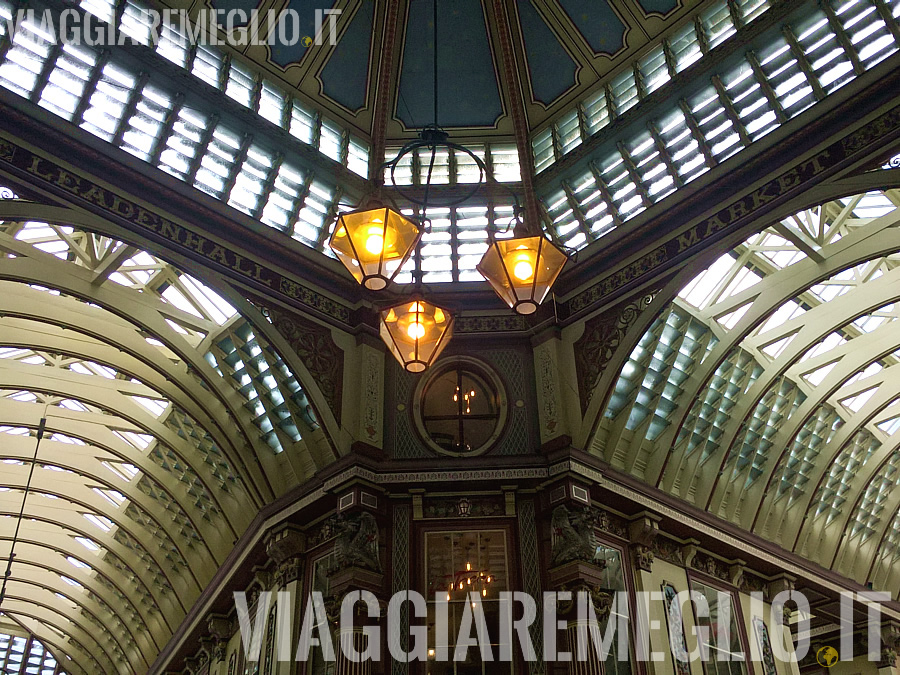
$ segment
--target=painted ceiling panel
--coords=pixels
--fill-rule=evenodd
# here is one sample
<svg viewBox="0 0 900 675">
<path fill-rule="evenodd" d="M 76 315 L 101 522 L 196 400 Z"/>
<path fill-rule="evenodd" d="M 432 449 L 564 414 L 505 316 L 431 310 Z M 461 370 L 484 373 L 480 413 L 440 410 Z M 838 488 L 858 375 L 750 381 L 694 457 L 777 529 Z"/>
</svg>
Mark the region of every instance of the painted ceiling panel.
<svg viewBox="0 0 900 675">
<path fill-rule="evenodd" d="M 566 91 L 576 84 L 577 64 L 568 53 L 534 6 L 532 0 L 517 3 L 533 95 L 535 100 L 546 105 L 550 104 Z"/>
<path fill-rule="evenodd" d="M 627 30 L 626 26 L 606 0 L 559 0 L 560 4 L 570 19 L 595 53 L 615 54 L 624 47 L 624 37 Z M 650 3 L 675 4 L 676 0 L 645 0 Z"/>
<path fill-rule="evenodd" d="M 481 0 L 455 0 L 438 4 L 438 89 L 440 116 L 437 123 L 445 127 L 493 127 L 504 112 Z M 418 0 L 410 3 L 396 110 L 397 117 L 409 128 L 418 128 L 434 121 L 433 87 L 433 0 Z"/>
<path fill-rule="evenodd" d="M 374 2 L 365 2 L 352 18 L 350 24 L 332 53 L 320 76 L 323 86 L 323 94 L 352 111 L 358 111 L 365 106 L 368 84 L 369 62 L 374 13 Z"/>
<path fill-rule="evenodd" d="M 234 21 L 235 26 L 248 25 L 250 18 L 250 12 L 258 8 L 260 4 L 260 0 L 210 0 L 210 4 L 217 10 L 227 13 L 240 10 L 246 13 L 246 21 Z"/>
<path fill-rule="evenodd" d="M 321 11 L 324 18 L 324 11 L 333 8 L 335 2 L 324 0 L 290 0 L 285 8 L 290 11 L 282 13 L 276 26 L 270 50 L 270 60 L 277 65 L 284 68 L 301 60 L 316 34 L 316 9 Z M 326 32 L 328 24 L 327 19 L 323 18 Z M 236 0 L 224 0 L 231 3 Z"/>
<path fill-rule="evenodd" d="M 670 12 L 678 7 L 679 3 L 678 0 L 638 0 L 641 7 L 649 14 L 660 14 L 665 16 Z"/>
</svg>

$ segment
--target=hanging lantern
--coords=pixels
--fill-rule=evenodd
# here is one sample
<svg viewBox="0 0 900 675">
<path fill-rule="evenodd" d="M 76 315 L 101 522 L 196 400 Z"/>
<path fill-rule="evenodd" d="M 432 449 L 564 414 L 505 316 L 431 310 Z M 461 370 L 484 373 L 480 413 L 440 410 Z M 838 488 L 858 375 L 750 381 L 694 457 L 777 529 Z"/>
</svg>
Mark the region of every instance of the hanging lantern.
<svg viewBox="0 0 900 675">
<path fill-rule="evenodd" d="M 390 308 L 381 312 L 381 336 L 393 354 L 408 372 L 418 373 L 424 371 L 433 363 L 448 343 L 452 334 L 453 318 L 448 311 L 422 300 L 413 300 Z"/>
<path fill-rule="evenodd" d="M 380 290 L 386 287 L 409 257 L 415 248 L 421 236 L 420 226 L 393 209 L 377 204 L 363 209 L 340 214 L 330 241 L 330 246 L 340 260 L 359 283 L 371 290 Z"/>
<path fill-rule="evenodd" d="M 545 299 L 569 257 L 542 234 L 497 240 L 492 237 L 489 248 L 476 267 L 502 299 L 519 314 L 532 314 Z"/>
</svg>

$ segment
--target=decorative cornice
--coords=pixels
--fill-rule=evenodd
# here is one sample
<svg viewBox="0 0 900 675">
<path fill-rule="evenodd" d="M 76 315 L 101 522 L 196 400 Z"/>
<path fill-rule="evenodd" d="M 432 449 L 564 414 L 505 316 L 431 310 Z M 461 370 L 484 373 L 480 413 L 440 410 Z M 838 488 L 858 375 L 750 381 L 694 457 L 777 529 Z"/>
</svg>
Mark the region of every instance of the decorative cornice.
<svg viewBox="0 0 900 675">
<path fill-rule="evenodd" d="M 583 415 L 589 406 L 594 388 L 631 327 L 651 303 L 658 290 L 643 293 L 639 298 L 622 303 L 616 307 L 586 322 L 583 335 L 574 345 L 574 352 L 579 394 Z"/>
<path fill-rule="evenodd" d="M 326 400 L 339 424 L 341 419 L 341 407 L 343 387 L 344 353 L 336 344 L 329 329 L 291 311 L 269 306 L 266 310 L 275 328 L 285 339 L 304 364 Z"/>
</svg>

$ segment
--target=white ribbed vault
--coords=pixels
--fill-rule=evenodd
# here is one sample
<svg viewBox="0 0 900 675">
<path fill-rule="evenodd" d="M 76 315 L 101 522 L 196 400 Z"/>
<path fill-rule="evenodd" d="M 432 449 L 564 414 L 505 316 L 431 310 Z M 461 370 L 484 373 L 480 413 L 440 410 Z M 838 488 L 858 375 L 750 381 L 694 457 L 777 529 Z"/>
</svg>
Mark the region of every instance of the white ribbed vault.
<svg viewBox="0 0 900 675">
<path fill-rule="evenodd" d="M 664 306 L 633 350 L 612 390 L 591 447 L 614 465 L 806 557 L 861 582 L 872 581 L 877 590 L 897 589 L 900 489 L 900 324 L 900 192 L 893 190 L 840 199 L 796 214 L 751 237 L 701 272 L 687 271 L 667 292 L 678 295 Z"/>
<path fill-rule="evenodd" d="M 72 659 L 70 672 L 144 673 L 261 507 L 290 486 L 309 477 L 326 458 L 314 459 L 304 439 L 322 437 L 303 387 L 289 365 L 245 314 L 264 319 L 240 299 L 225 296 L 148 252 L 70 224 L 17 218 L 0 222 L 0 511 L 0 545 L 5 559 L 23 497 L 41 416 L 47 419 L 16 550 L 16 558 L 2 612 L 34 633 L 39 640 Z M 17 200 L 16 211 L 29 210 Z"/>
</svg>

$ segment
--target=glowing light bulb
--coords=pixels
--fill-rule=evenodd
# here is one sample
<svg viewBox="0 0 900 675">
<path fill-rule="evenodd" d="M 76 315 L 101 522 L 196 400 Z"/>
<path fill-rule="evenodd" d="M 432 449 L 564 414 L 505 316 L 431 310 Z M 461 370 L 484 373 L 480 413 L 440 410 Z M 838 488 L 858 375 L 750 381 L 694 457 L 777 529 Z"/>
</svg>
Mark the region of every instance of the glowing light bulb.
<svg viewBox="0 0 900 675">
<path fill-rule="evenodd" d="M 471 565 L 468 561 L 466 564 L 466 570 L 469 571 L 471 570 Z"/>
<path fill-rule="evenodd" d="M 482 589 L 482 597 L 486 597 L 487 593 L 487 589 Z"/>
<path fill-rule="evenodd" d="M 424 325 L 417 321 L 409 324 L 407 328 L 407 333 L 410 339 L 415 340 L 420 339 L 425 336 L 426 331 Z"/>
<path fill-rule="evenodd" d="M 448 602 L 451 600 L 451 596 L 450 593 L 447 593 L 446 598 Z"/>
<path fill-rule="evenodd" d="M 463 588 L 463 584 L 461 581 L 459 584 L 459 590 L 462 590 Z"/>
<path fill-rule="evenodd" d="M 534 272 L 534 268 L 529 260 L 521 260 L 515 264 L 513 271 L 514 276 L 521 281 L 526 281 L 533 277 Z"/>
<path fill-rule="evenodd" d="M 382 253 L 384 246 L 384 239 L 380 231 L 378 232 L 369 234 L 365 243 L 365 247 L 367 252 L 373 255 L 378 255 Z"/>
</svg>

